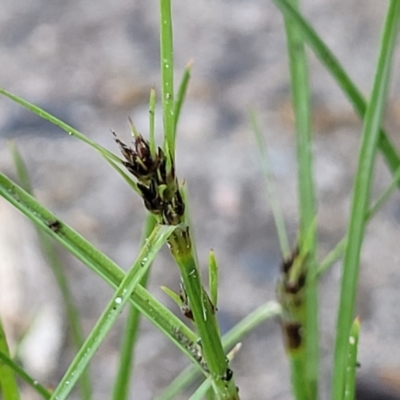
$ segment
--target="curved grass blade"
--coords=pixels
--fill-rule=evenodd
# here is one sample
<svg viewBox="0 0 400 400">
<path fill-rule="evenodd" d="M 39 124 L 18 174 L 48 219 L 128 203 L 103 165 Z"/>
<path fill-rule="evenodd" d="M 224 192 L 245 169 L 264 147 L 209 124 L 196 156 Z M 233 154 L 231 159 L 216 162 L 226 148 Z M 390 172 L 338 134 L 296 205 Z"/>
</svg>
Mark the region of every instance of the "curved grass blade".
<svg viewBox="0 0 400 400">
<path fill-rule="evenodd" d="M 363 119 L 366 113 L 367 103 L 361 92 L 352 81 L 344 69 L 335 56 L 318 35 L 312 27 L 290 3 L 288 0 L 272 0 L 283 14 L 291 18 L 294 24 L 296 24 L 303 39 L 310 47 L 318 58 L 335 80 L 351 103 L 356 113 Z M 380 129 L 378 145 L 388 167 L 393 174 L 400 165 L 400 157 L 395 147 L 383 129 Z"/>
<path fill-rule="evenodd" d="M 145 274 L 157 254 L 175 228 L 175 227 L 157 225 L 141 250 L 136 261 L 127 273 L 90 334 L 74 359 L 71 363 L 67 371 L 64 375 L 61 381 L 54 391 L 51 398 L 53 400 L 65 400 L 75 384 L 102 343 L 108 333 L 113 326 L 133 292 Z"/>
<path fill-rule="evenodd" d="M 348 238 L 343 265 L 340 301 L 337 323 L 332 392 L 332 400 L 342 400 L 344 394 L 345 376 L 349 342 L 348 337 L 354 316 L 354 312 L 359 270 L 360 253 L 365 231 L 365 218 L 368 205 L 378 138 L 384 110 L 390 77 L 391 66 L 396 40 L 400 15 L 400 2 L 396 0 L 391 0 L 384 25 L 376 73 L 369 105 L 366 113 L 361 142 L 357 172 L 355 180 L 351 206 L 351 215 L 347 233 Z"/>
<path fill-rule="evenodd" d="M 19 400 L 20 398 L 19 390 L 13 368 L 7 363 L 0 362 L 0 393 L 2 394 L 1 398 L 4 400 Z M 7 340 L 2 324 L 0 319 L 0 351 L 5 357 L 9 358 L 9 350 Z"/>
<path fill-rule="evenodd" d="M 60 291 L 66 311 L 73 344 L 78 349 L 81 347 L 84 341 L 83 329 L 80 323 L 78 311 L 74 303 L 73 299 L 64 270 L 62 263 L 58 255 L 53 243 L 47 235 L 41 230 L 36 227 L 41 249 L 54 275 Z M 9 147 L 12 154 L 18 177 L 22 186 L 27 192 L 33 196 L 33 192 L 28 171 L 15 143 L 10 141 Z M 82 398 L 87 400 L 92 397 L 91 381 L 88 369 L 82 374 L 81 385 Z"/>
<path fill-rule="evenodd" d="M 225 352 L 237 343 L 246 335 L 258 326 L 267 320 L 275 317 L 279 315 L 281 311 L 281 307 L 277 302 L 271 301 L 261 306 L 248 315 L 227 333 L 223 336 L 222 341 Z M 158 395 L 154 400 L 173 400 L 177 398 L 178 394 L 186 388 L 201 376 L 201 370 L 195 365 L 190 365 L 180 373 L 178 377 L 173 380 L 173 382 Z"/>
<path fill-rule="evenodd" d="M 0 93 L 42 118 L 59 127 L 70 135 L 75 137 L 87 144 L 99 152 L 103 157 L 123 178 L 130 186 L 134 191 L 139 192 L 135 182 L 118 166 L 122 164 L 122 161 L 114 154 L 90 139 L 74 128 L 37 106 L 2 88 L 0 88 Z"/>
<path fill-rule="evenodd" d="M 7 355 L 0 351 L 0 357 L 1 363 L 3 363 L 9 367 L 22 379 L 29 385 L 39 394 L 45 399 L 50 399 L 51 393 L 42 385 L 38 381 L 34 379 L 23 369 L 11 359 Z"/>
<path fill-rule="evenodd" d="M 118 287 L 125 275 L 122 269 L 104 254 L 102 253 L 75 231 L 66 224 L 58 220 L 55 215 L 50 212 L 42 206 L 33 198 L 5 176 L 0 173 L 0 195 L 6 199 L 29 218 L 42 229 L 78 258 L 82 262 L 114 288 Z M 187 349 L 176 336 L 176 332 L 180 331 L 180 336 L 184 337 L 186 341 L 196 342 L 197 338 L 196 334 L 184 324 L 168 309 L 158 301 L 145 289 L 139 285 L 132 294 L 131 298 L 132 304 L 187 355 L 193 362 L 197 363 L 196 359 Z"/>
</svg>

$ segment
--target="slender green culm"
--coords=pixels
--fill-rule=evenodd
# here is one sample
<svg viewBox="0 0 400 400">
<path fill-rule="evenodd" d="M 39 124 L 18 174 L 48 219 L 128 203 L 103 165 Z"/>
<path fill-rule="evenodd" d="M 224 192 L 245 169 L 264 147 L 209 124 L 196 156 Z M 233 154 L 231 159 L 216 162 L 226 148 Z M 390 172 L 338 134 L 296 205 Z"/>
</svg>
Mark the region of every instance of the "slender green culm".
<svg viewBox="0 0 400 400">
<path fill-rule="evenodd" d="M 346 376 L 344 396 L 344 400 L 355 400 L 356 388 L 356 373 L 358 365 L 357 358 L 359 338 L 360 328 L 360 322 L 359 318 L 356 318 L 353 323 L 349 337 L 349 350 L 346 371 Z"/>
<path fill-rule="evenodd" d="M 295 361 L 295 371 L 303 371 L 305 380 L 294 377 L 295 386 L 302 385 L 305 389 L 298 387 L 301 396 L 305 395 L 307 397 L 299 397 L 298 400 L 306 399 L 311 400 L 317 399 L 318 393 L 319 349 L 317 280 L 315 279 L 316 263 L 315 256 L 316 250 L 316 233 L 315 218 L 316 214 L 314 182 L 313 177 L 312 142 L 311 128 L 310 103 L 307 62 L 302 37 L 293 19 L 285 16 L 285 24 L 288 47 L 289 64 L 291 78 L 292 100 L 295 117 L 297 158 L 298 162 L 298 183 L 300 222 L 300 237 L 308 236 L 310 240 L 310 247 L 307 262 L 305 305 L 306 309 L 305 324 L 302 330 L 305 342 L 305 352 L 301 359 Z M 290 3 L 294 9 L 298 9 L 298 0 L 292 0 Z"/>
<path fill-rule="evenodd" d="M 14 370 L 8 363 L 4 362 L 0 358 L 0 393 L 3 395 L 0 397 L 4 400 L 19 400 L 20 396 L 18 387 L 15 375 Z M 10 358 L 9 349 L 5 332 L 3 328 L 2 322 L 0 319 L 0 351 L 6 358 Z"/>
<path fill-rule="evenodd" d="M 348 239 L 344 257 L 339 308 L 337 322 L 332 391 L 332 400 L 342 400 L 344 395 L 345 377 L 349 342 L 348 338 L 353 320 L 359 270 L 360 253 L 365 230 L 365 217 L 368 205 L 378 138 L 387 95 L 392 59 L 395 46 L 400 14 L 400 2 L 396 0 L 391 0 L 389 5 L 382 36 L 376 72 L 370 102 L 367 109 L 363 130 L 357 171 L 355 180 L 351 206 L 351 214 L 347 234 Z"/>
<path fill-rule="evenodd" d="M 162 96 L 162 101 L 164 128 L 165 145 L 164 150 L 169 160 L 169 156 L 174 160 L 175 150 L 175 118 L 174 114 L 175 110 L 174 95 L 174 82 L 173 75 L 174 69 L 173 46 L 172 18 L 171 11 L 171 0 L 160 0 L 160 40 L 161 62 Z"/>
<path fill-rule="evenodd" d="M 271 171 L 270 160 L 264 138 L 255 112 L 251 109 L 250 114 L 250 119 L 253 131 L 257 140 L 257 144 L 261 157 L 261 161 L 265 179 L 267 192 L 267 197 L 271 205 L 275 224 L 277 232 L 282 255 L 284 259 L 290 256 L 290 249 L 288 237 L 282 210 L 281 209 L 273 176 Z"/>
<path fill-rule="evenodd" d="M 41 249 L 54 275 L 62 297 L 68 320 L 72 341 L 76 349 L 80 348 L 84 341 L 83 329 L 81 325 L 78 311 L 75 305 L 71 291 L 64 271 L 64 267 L 55 247 L 50 238 L 41 230 L 37 227 L 37 232 L 39 239 Z M 21 185 L 27 192 L 33 196 L 33 192 L 31 184 L 28 170 L 22 157 L 15 143 L 9 141 L 9 148 L 13 157 L 14 162 Z M 81 395 L 83 399 L 88 400 L 92 398 L 92 387 L 89 369 L 86 369 L 82 375 L 80 382 Z"/>
<path fill-rule="evenodd" d="M 172 255 L 179 267 L 186 294 L 189 301 L 189 306 L 193 316 L 201 341 L 202 355 L 207 366 L 215 393 L 218 400 L 228 399 L 231 400 L 239 400 L 239 395 L 233 377 L 233 373 L 230 369 L 222 346 L 218 325 L 215 315 L 215 310 L 209 298 L 201 284 L 199 270 L 196 260 L 198 256 L 193 253 L 191 236 L 188 227 L 180 226 L 171 234 L 168 240 Z"/>
<path fill-rule="evenodd" d="M 355 111 L 361 118 L 365 118 L 367 103 L 361 92 L 353 82 L 345 70 L 331 51 L 321 39 L 312 27 L 292 5 L 289 0 L 272 0 L 284 15 L 291 18 L 293 23 L 298 27 L 303 39 L 310 47 L 321 62 L 336 81 L 343 92 L 350 101 Z M 400 157 L 395 147 L 384 130 L 380 129 L 378 145 L 388 167 L 394 173 L 400 165 Z"/>
</svg>

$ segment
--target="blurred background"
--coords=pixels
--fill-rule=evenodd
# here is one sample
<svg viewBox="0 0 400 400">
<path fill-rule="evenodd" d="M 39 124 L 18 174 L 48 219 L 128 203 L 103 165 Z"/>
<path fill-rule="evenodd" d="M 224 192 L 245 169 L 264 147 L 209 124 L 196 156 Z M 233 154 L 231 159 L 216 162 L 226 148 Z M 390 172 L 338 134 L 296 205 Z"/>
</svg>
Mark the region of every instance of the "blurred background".
<svg viewBox="0 0 400 400">
<path fill-rule="evenodd" d="M 280 253 L 257 150 L 248 117 L 249 107 L 255 107 L 268 145 L 279 197 L 293 244 L 296 236 L 297 222 L 295 149 L 285 37 L 281 15 L 271 2 L 259 0 L 213 0 L 193 1 L 173 0 L 176 79 L 177 84 L 188 61 L 194 60 L 192 80 L 179 125 L 177 152 L 177 174 L 187 182 L 199 256 L 205 274 L 209 249 L 214 249 L 220 268 L 219 320 L 225 332 L 260 305 L 275 297 L 274 288 L 280 266 Z M 148 133 L 148 99 L 150 87 L 160 88 L 159 59 L 158 2 L 133 0 L 13 1 L 0 2 L 0 86 L 46 109 L 114 152 L 118 152 L 109 129 L 113 129 L 124 141 L 129 141 L 129 115 L 144 135 Z M 15 140 L 28 166 L 36 195 L 41 202 L 126 269 L 137 254 L 145 213 L 141 200 L 94 150 L 6 99 L 0 97 L 0 171 L 15 178 L 14 168 L 6 143 Z M 0 313 L 13 347 L 18 346 L 22 364 L 43 383 L 55 386 L 74 355 L 63 306 L 53 277 L 40 252 L 36 235 L 28 220 L 0 198 Z M 400 399 L 400 296 L 399 249 L 400 197 L 396 192 L 369 226 L 363 249 L 358 304 L 362 325 L 359 354 L 359 399 Z M 312 53 L 308 51 L 312 92 L 315 168 L 318 202 L 319 255 L 320 259 L 339 241 L 345 231 L 361 126 L 350 105 Z M 338 57 L 365 96 L 370 90 L 387 2 L 347 0 L 303 0 L 302 8 L 314 27 Z M 232 364 L 242 399 L 291 399 L 288 363 L 284 353 L 278 322 L 272 319 L 243 339 L 243 347 Z M 131 399 L 152 400 L 189 361 L 147 321 L 142 319 L 141 336 L 137 347 Z M 60 252 L 87 335 L 112 295 L 113 290 L 61 248 Z M 321 279 L 322 398 L 327 398 L 340 273 L 338 262 Z M 123 315 L 91 363 L 96 400 L 109 399 L 118 363 L 118 347 L 124 319 Z M 160 289 L 161 284 L 179 290 L 179 277 L 166 248 L 153 264 L 150 291 L 179 314 L 177 309 Z M 397 52 L 385 125 L 395 141 L 400 146 L 399 52 Z M 376 198 L 390 182 L 390 177 L 379 155 L 372 197 Z M 162 119 L 159 105 L 156 129 L 161 140 Z M 22 399 L 36 399 L 27 387 Z M 78 391 L 70 399 L 80 398 Z"/>
</svg>

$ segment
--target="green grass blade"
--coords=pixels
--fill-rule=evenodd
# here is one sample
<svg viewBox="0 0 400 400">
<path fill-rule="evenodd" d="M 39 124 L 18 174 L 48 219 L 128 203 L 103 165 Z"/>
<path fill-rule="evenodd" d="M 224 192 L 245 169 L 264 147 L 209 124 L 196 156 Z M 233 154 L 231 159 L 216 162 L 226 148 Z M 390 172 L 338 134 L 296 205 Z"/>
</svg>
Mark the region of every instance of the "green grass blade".
<svg viewBox="0 0 400 400">
<path fill-rule="evenodd" d="M 357 114 L 363 119 L 368 105 L 361 92 L 352 81 L 344 69 L 335 56 L 318 35 L 312 27 L 290 3 L 288 0 L 272 0 L 284 15 L 292 19 L 293 23 L 296 24 L 304 40 L 310 47 L 321 62 L 336 81 L 343 92 L 350 101 Z M 394 173 L 400 165 L 400 157 L 395 147 L 383 129 L 381 128 L 378 143 L 379 148 L 390 170 Z"/>
<path fill-rule="evenodd" d="M 395 45 L 400 13 L 400 2 L 396 0 L 390 2 L 384 27 L 375 78 L 370 102 L 365 117 L 357 172 L 355 180 L 351 209 L 351 215 L 347 233 L 348 241 L 344 258 L 339 310 L 337 324 L 337 332 L 335 349 L 332 400 L 343 400 L 347 357 L 348 351 L 348 337 L 354 316 L 354 311 L 359 269 L 360 254 L 365 228 L 365 217 L 369 201 L 369 196 L 372 179 L 375 156 L 379 133 L 379 129 L 381 125 L 389 82 L 391 64 Z"/>
<path fill-rule="evenodd" d="M 281 311 L 279 304 L 271 301 L 261 306 L 248 315 L 227 333 L 223 336 L 222 341 L 224 350 L 227 351 L 235 345 L 246 335 L 258 326 L 267 320 L 275 317 L 279 315 Z M 155 400 L 173 400 L 177 398 L 178 394 L 200 377 L 201 372 L 197 365 L 190 365 L 166 388 L 157 396 Z"/>
<path fill-rule="evenodd" d="M 189 62 L 185 69 L 177 94 L 174 109 L 174 116 L 175 118 L 174 123 L 174 127 L 175 135 L 176 137 L 176 133 L 180 115 L 182 106 L 186 96 L 187 90 L 191 75 L 191 71 L 193 66 L 193 62 Z"/>
<path fill-rule="evenodd" d="M 103 157 L 123 178 L 131 187 L 134 191 L 139 192 L 135 182 L 118 166 L 122 164 L 120 159 L 114 154 L 90 139 L 74 128 L 37 106 L 15 95 L 0 87 L 0 93 L 42 118 L 61 128 L 71 136 L 73 136 L 87 144 L 99 152 Z"/>
<path fill-rule="evenodd" d="M 298 171 L 300 226 L 300 237 L 309 237 L 311 242 L 307 263 L 306 298 L 306 313 L 304 330 L 305 334 L 305 354 L 292 360 L 294 361 L 294 383 L 298 390 L 299 395 L 297 400 L 307 399 L 311 400 L 317 398 L 318 388 L 319 353 L 317 281 L 315 277 L 316 266 L 315 255 L 316 239 L 315 218 L 316 214 L 314 182 L 313 177 L 312 146 L 309 87 L 308 80 L 308 69 L 302 36 L 292 18 L 285 17 L 285 23 L 288 46 L 289 63 L 290 69 L 293 107 L 295 116 Z M 306 381 L 295 376 L 302 370 Z M 298 9 L 298 0 L 291 0 L 294 9 Z"/>
<path fill-rule="evenodd" d="M 349 338 L 349 350 L 347 366 L 346 371 L 346 379 L 344 395 L 344 400 L 355 400 L 356 384 L 356 372 L 358 363 L 357 362 L 358 344 L 359 340 L 360 324 L 360 319 L 356 318 L 352 326 Z"/>
<path fill-rule="evenodd" d="M 34 379 L 23 369 L 11 359 L 7 355 L 0 351 L 0 357 L 1 363 L 10 367 L 13 371 L 39 394 L 45 399 L 50 399 L 51 393 L 42 385 L 38 381 Z"/>
<path fill-rule="evenodd" d="M 122 400 L 129 399 L 130 377 L 131 379 L 133 364 L 133 353 L 138 333 L 140 318 L 140 314 L 138 310 L 131 305 L 129 310 L 121 346 L 120 353 L 119 367 L 118 368 L 117 377 L 114 384 L 113 397 L 114 400 Z M 144 244 L 156 225 L 156 219 L 150 214 L 148 214 L 146 221 L 142 244 Z M 141 280 L 140 283 L 142 287 L 146 287 L 149 275 L 150 267 Z"/>
<path fill-rule="evenodd" d="M 63 265 L 52 242 L 48 236 L 38 228 L 37 231 L 41 249 L 54 275 L 61 294 L 66 311 L 73 344 L 78 349 L 82 346 L 84 339 L 83 330 L 80 321 L 78 311 L 74 303 L 72 295 L 64 271 Z M 28 171 L 15 143 L 10 141 L 9 147 L 12 154 L 18 177 L 22 186 L 29 194 L 33 195 L 33 191 L 31 185 Z M 82 399 L 90 399 L 92 396 L 91 381 L 88 369 L 82 374 L 81 385 Z"/>
<path fill-rule="evenodd" d="M 0 364 L 0 392 L 3 400 L 20 400 L 19 390 L 13 368 L 8 364 L 1 361 Z M 5 357 L 10 358 L 9 351 L 7 340 L 2 324 L 0 319 L 0 351 Z"/>
<path fill-rule="evenodd" d="M 160 0 L 160 47 L 162 90 L 162 101 L 165 143 L 166 156 L 174 159 L 175 149 L 175 140 L 174 91 L 174 85 L 173 74 L 174 70 L 173 49 L 173 36 L 172 27 L 171 2 L 170 0 Z"/>
<path fill-rule="evenodd" d="M 78 258 L 81 262 L 87 266 L 114 288 L 118 287 L 125 275 L 123 270 L 116 264 L 92 245 L 80 235 L 66 224 L 57 220 L 56 216 L 43 207 L 33 198 L 5 176 L 0 173 L 0 195 L 12 204 L 48 234 Z M 196 342 L 197 336 L 169 310 L 158 301 L 145 289 L 139 285 L 133 293 L 131 299 L 133 305 L 139 309 L 148 319 L 186 354 L 192 361 L 197 362 L 196 358 L 190 353 L 181 340 L 176 337 L 176 332 L 179 331 L 181 337 L 186 341 Z M 58 221 L 59 225 L 53 223 Z"/>
<path fill-rule="evenodd" d="M 66 399 L 77 380 L 90 361 L 112 327 L 116 321 L 120 313 L 149 267 L 156 255 L 175 228 L 167 226 L 162 226 L 158 225 L 154 229 L 147 241 L 146 245 L 142 247 L 138 257 L 134 264 L 125 276 L 115 293 L 90 334 L 69 367 L 58 386 L 54 391 L 51 398 L 53 400 L 61 400 Z"/>
<path fill-rule="evenodd" d="M 268 151 L 266 147 L 262 132 L 255 112 L 251 109 L 250 113 L 250 117 L 252 128 L 256 138 L 258 147 L 261 157 L 262 165 L 266 184 L 267 194 L 267 198 L 269 199 L 272 209 L 282 255 L 285 260 L 290 254 L 290 249 L 288 237 L 282 210 L 278 198 L 276 188 L 272 174 L 269 159 Z"/>
</svg>

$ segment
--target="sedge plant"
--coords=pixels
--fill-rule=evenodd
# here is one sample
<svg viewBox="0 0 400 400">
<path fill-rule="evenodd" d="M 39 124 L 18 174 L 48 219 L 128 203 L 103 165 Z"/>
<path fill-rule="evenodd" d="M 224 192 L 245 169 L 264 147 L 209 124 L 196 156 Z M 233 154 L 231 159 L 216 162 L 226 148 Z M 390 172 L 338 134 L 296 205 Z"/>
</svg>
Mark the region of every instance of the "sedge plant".
<svg viewBox="0 0 400 400">
<path fill-rule="evenodd" d="M 161 94 L 164 140 L 158 145 L 155 140 L 155 117 L 156 91 L 151 89 L 149 104 L 149 133 L 145 135 L 139 132 L 131 120 L 132 144 L 127 144 L 114 133 L 114 138 L 122 157 L 116 155 L 39 107 L 1 88 L 0 93 L 55 125 L 97 151 L 142 199 L 147 215 L 141 247 L 131 267 L 126 273 L 113 261 L 35 199 L 23 161 L 15 146 L 11 147 L 20 180 L 19 184 L 0 173 L 0 194 L 33 222 L 40 232 L 41 245 L 51 264 L 62 293 L 77 353 L 54 390 L 50 390 L 30 376 L 10 354 L 3 329 L 0 322 L 0 387 L 2 398 L 8 400 L 21 399 L 17 377 L 32 386 L 43 399 L 67 399 L 76 383 L 80 381 L 82 399 L 91 400 L 90 362 L 125 307 L 129 308 L 121 343 L 119 364 L 112 395 L 115 400 L 129 399 L 135 347 L 137 342 L 140 317 L 144 316 L 186 355 L 193 363 L 157 396 L 157 400 L 173 399 L 200 377 L 202 382 L 190 399 L 239 400 L 239 393 L 230 362 L 240 348 L 240 338 L 267 319 L 279 316 L 286 353 L 290 362 L 293 397 L 297 400 L 317 400 L 320 395 L 320 372 L 318 300 L 318 277 L 343 255 L 343 262 L 332 375 L 332 400 L 353 400 L 355 396 L 357 349 L 361 326 L 354 313 L 361 250 L 366 225 L 398 186 L 400 179 L 400 156 L 381 125 L 390 79 L 390 72 L 400 14 L 400 1 L 391 0 L 382 32 L 381 44 L 370 100 L 365 100 L 340 63 L 300 12 L 300 6 L 296 0 L 272 0 L 284 17 L 295 123 L 298 170 L 299 227 L 296 243 L 290 245 L 285 229 L 284 212 L 279 207 L 260 127 L 255 113 L 251 113 L 251 120 L 263 158 L 263 166 L 267 181 L 267 192 L 273 208 L 282 255 L 281 275 L 277 285 L 277 300 L 262 305 L 222 337 L 217 317 L 219 268 L 215 254 L 211 252 L 209 256 L 208 292 L 200 271 L 197 252 L 190 221 L 187 193 L 183 179 L 176 175 L 175 158 L 176 140 L 179 130 L 179 119 L 191 74 L 192 62 L 187 65 L 177 91 L 174 82 L 173 27 L 170 0 L 160 0 L 160 34 Z M 364 123 L 360 144 L 358 167 L 354 182 L 351 212 L 346 235 L 323 261 L 317 261 L 317 205 L 313 172 L 311 113 L 306 46 L 314 52 L 345 94 Z M 57 242 L 111 286 L 115 291 L 91 332 L 84 339 L 76 309 L 52 243 Z M 164 245 L 168 246 L 181 278 L 179 294 L 168 288 L 162 288 L 178 305 L 188 323 L 183 322 L 146 289 L 151 263 Z M 381 152 L 393 176 L 393 182 L 373 205 L 370 196 L 370 189 L 377 150 Z"/>
</svg>

